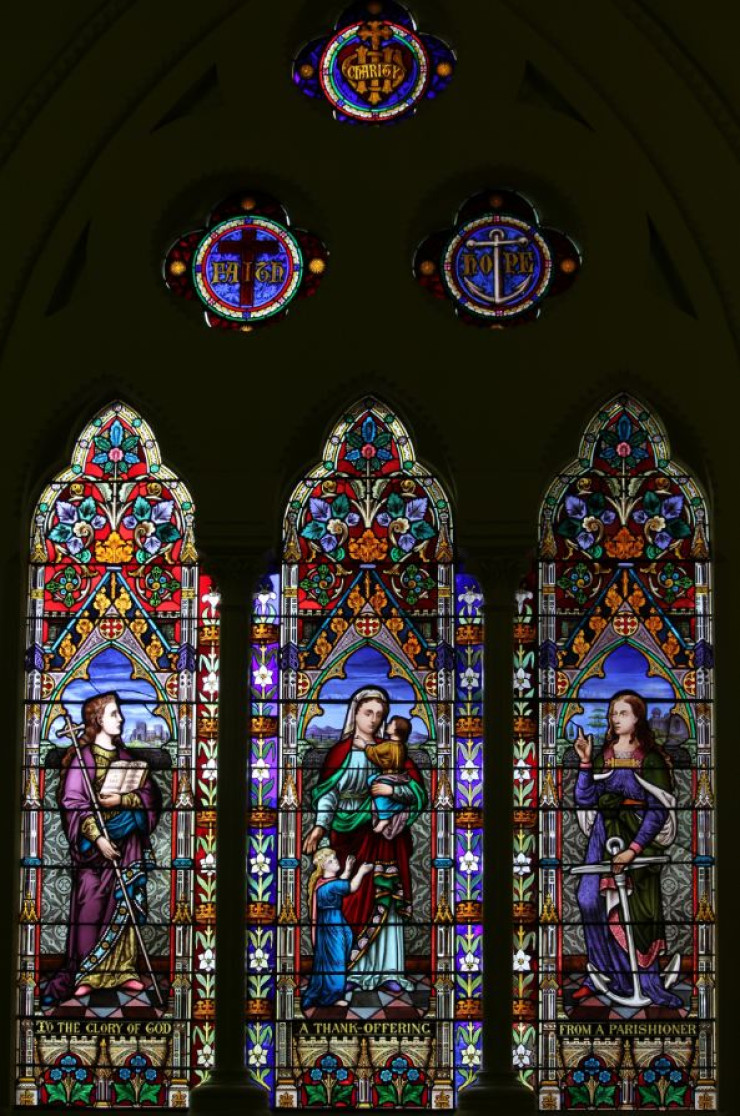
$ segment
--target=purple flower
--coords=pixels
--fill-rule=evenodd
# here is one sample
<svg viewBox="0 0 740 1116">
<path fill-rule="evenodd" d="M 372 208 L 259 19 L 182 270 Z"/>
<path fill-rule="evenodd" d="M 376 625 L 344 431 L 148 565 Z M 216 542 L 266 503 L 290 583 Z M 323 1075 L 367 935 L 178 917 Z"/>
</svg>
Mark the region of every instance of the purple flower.
<svg viewBox="0 0 740 1116">
<path fill-rule="evenodd" d="M 667 520 L 675 519 L 681 514 L 684 503 L 684 496 L 677 494 L 665 498 L 662 502 L 661 507 L 661 515 Z"/>
<path fill-rule="evenodd" d="M 428 499 L 425 497 L 420 497 L 409 500 L 406 504 L 405 511 L 406 518 L 411 522 L 423 519 L 426 513 L 428 506 Z"/>
<path fill-rule="evenodd" d="M 52 541 L 65 545 L 68 553 L 72 556 L 78 557 L 81 562 L 87 562 L 92 558 L 89 546 L 95 531 L 105 527 L 106 519 L 99 514 L 95 499 L 89 495 L 78 504 L 60 500 L 55 506 L 58 522 L 49 533 L 49 537 Z"/>
<path fill-rule="evenodd" d="M 565 504 L 566 512 L 568 516 L 581 520 L 585 518 L 588 513 L 587 505 L 582 498 L 570 495 L 566 497 Z"/>
<path fill-rule="evenodd" d="M 331 515 L 331 507 L 327 501 L 319 498 L 311 498 L 309 501 L 309 509 L 314 520 L 327 521 Z"/>
</svg>

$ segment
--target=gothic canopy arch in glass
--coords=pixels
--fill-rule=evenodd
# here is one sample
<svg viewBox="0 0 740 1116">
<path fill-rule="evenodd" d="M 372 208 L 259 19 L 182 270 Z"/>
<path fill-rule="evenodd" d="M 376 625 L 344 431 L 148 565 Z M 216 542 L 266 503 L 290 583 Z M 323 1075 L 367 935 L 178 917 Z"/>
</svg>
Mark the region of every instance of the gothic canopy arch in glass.
<svg viewBox="0 0 740 1116">
<path fill-rule="evenodd" d="M 200 567 L 193 534 L 195 506 L 183 482 L 162 462 L 156 439 L 145 421 L 129 406 L 114 401 L 87 425 L 75 444 L 71 462 L 45 489 L 35 509 L 31 530 L 25 678 L 16 1100 L 23 1106 L 186 1106 L 189 1090 L 213 1062 L 216 774 L 218 722 L 218 594 Z"/>
<path fill-rule="evenodd" d="M 539 1108 L 663 1109 L 716 1107 L 713 664 L 710 543 L 706 501 L 694 479 L 672 459 L 666 433 L 656 416 L 634 398 L 622 395 L 611 400 L 588 425 L 576 459 L 552 483 L 541 508 L 538 560 L 517 595 L 514 672 L 514 1064 L 537 1093 Z"/>
<path fill-rule="evenodd" d="M 473 1081 L 480 1063 L 482 886 L 483 602 L 478 583 L 456 567 L 451 506 L 440 481 L 419 462 L 404 424 L 380 400 L 366 397 L 341 416 L 326 444 L 322 460 L 298 483 L 285 512 L 281 570 L 266 577 L 254 596 L 249 858 L 248 1065 L 279 1107 L 451 1107 L 459 1090 Z"/>
</svg>

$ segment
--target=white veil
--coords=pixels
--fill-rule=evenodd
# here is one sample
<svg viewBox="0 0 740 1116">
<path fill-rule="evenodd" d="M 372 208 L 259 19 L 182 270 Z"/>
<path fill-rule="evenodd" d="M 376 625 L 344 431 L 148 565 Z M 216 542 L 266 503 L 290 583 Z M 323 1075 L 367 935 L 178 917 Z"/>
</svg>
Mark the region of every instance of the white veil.
<svg viewBox="0 0 740 1116">
<path fill-rule="evenodd" d="M 385 708 L 385 714 L 376 732 L 377 736 L 383 738 L 385 734 L 385 720 L 389 710 L 390 700 L 386 691 L 381 688 L 373 687 L 367 687 L 356 691 L 351 697 L 349 701 L 344 725 L 340 739 L 344 740 L 349 736 L 354 740 L 355 732 L 356 713 L 358 708 L 363 702 L 371 700 L 379 701 Z"/>
</svg>

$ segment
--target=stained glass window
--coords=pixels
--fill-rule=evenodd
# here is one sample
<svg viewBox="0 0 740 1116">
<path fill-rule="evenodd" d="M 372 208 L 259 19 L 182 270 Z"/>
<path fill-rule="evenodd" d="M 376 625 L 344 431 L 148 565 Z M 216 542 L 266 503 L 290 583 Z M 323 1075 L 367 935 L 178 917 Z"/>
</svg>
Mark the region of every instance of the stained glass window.
<svg viewBox="0 0 740 1116">
<path fill-rule="evenodd" d="M 620 396 L 601 410 L 587 428 L 576 460 L 553 481 L 541 509 L 538 562 L 517 595 L 514 672 L 514 899 L 514 1063 L 538 1094 L 539 1108 L 661 1109 L 715 1107 L 714 778 L 710 553 L 706 503 L 696 483 L 671 457 L 666 435 L 658 419 L 633 398 Z"/>
<path fill-rule="evenodd" d="M 376 399 L 364 399 L 343 416 L 325 446 L 323 459 L 299 482 L 286 509 L 282 568 L 264 579 L 254 596 L 250 781 L 248 983 L 248 1065 L 279 1107 L 452 1107 L 459 1089 L 473 1082 L 480 1064 L 482 875 L 483 601 L 478 583 L 455 567 L 451 507 L 441 484 L 416 458 L 410 438 L 398 418 Z"/>
<path fill-rule="evenodd" d="M 457 213 L 453 227 L 430 235 L 418 246 L 413 265 L 417 281 L 436 298 L 449 300 L 454 304 L 458 318 L 468 325 L 498 329 L 535 320 L 541 313 L 545 300 L 566 290 L 576 278 L 581 266 L 580 253 L 571 239 L 561 231 L 541 226 L 539 216 L 532 203 L 514 190 L 485 190 L 466 200 Z"/>
<path fill-rule="evenodd" d="M 275 198 L 263 192 L 243 191 L 221 201 L 209 214 L 205 227 L 188 232 L 173 243 L 167 252 L 163 267 L 164 280 L 171 291 L 184 300 L 198 300 L 205 307 L 204 320 L 210 328 L 248 333 L 285 317 L 293 300 L 314 295 L 326 271 L 328 251 L 319 238 L 307 230 L 292 228 L 287 208 Z"/>
<path fill-rule="evenodd" d="M 412 15 L 404 5 L 393 0 L 362 0 L 352 3 L 337 19 L 333 31 L 309 42 L 300 51 L 293 64 L 293 81 L 306 96 L 325 99 L 332 108 L 336 121 L 354 124 L 389 124 L 412 116 L 422 101 L 434 99 L 448 86 L 454 73 L 455 55 L 447 44 L 435 36 L 419 31 Z"/>
<path fill-rule="evenodd" d="M 218 718 L 218 594 L 198 563 L 193 532 L 195 509 L 186 487 L 161 460 L 156 440 L 144 420 L 125 404 L 113 403 L 87 426 L 75 444 L 71 464 L 46 487 L 36 508 L 32 528 L 28 603 L 23 770 L 17 1068 L 17 1103 L 27 1106 L 185 1106 L 190 1086 L 200 1081 L 213 1060 L 216 773 Z"/>
</svg>

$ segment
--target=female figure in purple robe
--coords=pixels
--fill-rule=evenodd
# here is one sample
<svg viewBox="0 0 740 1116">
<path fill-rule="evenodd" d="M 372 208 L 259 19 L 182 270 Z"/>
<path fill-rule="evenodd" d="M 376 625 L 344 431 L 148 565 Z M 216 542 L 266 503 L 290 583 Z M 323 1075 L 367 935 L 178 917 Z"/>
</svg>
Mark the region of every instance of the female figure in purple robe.
<svg viewBox="0 0 740 1116">
<path fill-rule="evenodd" d="M 108 769 L 113 761 L 136 759 L 121 743 L 123 719 L 117 694 L 112 692 L 89 699 L 83 706 L 84 731 L 78 752 L 71 746 L 63 761 L 58 795 L 63 828 L 70 847 L 72 881 L 65 964 L 45 986 L 42 1003 L 48 1007 L 73 995 L 81 997 L 96 989 L 124 988 L 136 993 L 144 987 L 137 970 L 137 938 L 113 863 L 117 863 L 139 925 L 146 922 L 146 872 L 154 866 L 150 837 L 161 814 L 161 794 L 149 772 L 138 790 L 125 793 L 100 793 Z M 108 835 L 100 831 L 87 782 L 94 792 Z M 87 770 L 88 780 L 83 776 L 81 761 Z"/>
<path fill-rule="evenodd" d="M 635 691 L 623 690 L 611 697 L 608 714 L 608 726 L 603 750 L 594 759 L 592 739 L 580 730 L 574 746 L 581 763 L 574 793 L 578 822 L 588 841 L 585 863 L 596 864 L 610 860 L 606 847 L 608 838 L 620 837 L 623 850 L 612 858 L 613 872 L 624 871 L 637 857 L 661 857 L 676 838 L 676 803 L 670 759 L 652 736 L 644 700 Z M 627 931 L 620 915 L 620 906 L 613 874 L 582 874 L 577 892 L 587 951 L 588 968 L 607 980 L 609 992 L 625 998 L 633 991 L 633 979 L 628 952 Z M 666 935 L 661 892 L 660 863 L 649 863 L 628 871 L 630 919 L 642 992 L 656 1007 L 681 1009 L 682 999 L 667 988 L 676 974 L 661 975 L 660 960 L 666 952 Z M 593 994 L 597 985 L 587 975 L 583 986 L 573 994 L 576 1001 Z"/>
</svg>

